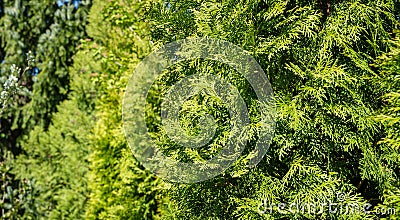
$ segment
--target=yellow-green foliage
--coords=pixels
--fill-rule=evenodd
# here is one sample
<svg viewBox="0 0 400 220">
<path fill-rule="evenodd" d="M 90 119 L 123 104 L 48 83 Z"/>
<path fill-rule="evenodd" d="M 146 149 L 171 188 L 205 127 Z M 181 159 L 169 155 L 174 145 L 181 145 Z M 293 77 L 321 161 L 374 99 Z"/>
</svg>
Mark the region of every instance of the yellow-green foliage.
<svg viewBox="0 0 400 220">
<path fill-rule="evenodd" d="M 393 208 L 398 212 L 400 209 L 400 183 L 399 178 L 400 156 L 400 34 L 397 30 L 396 37 L 393 41 L 390 41 L 391 46 L 390 51 L 380 56 L 377 62 L 377 66 L 380 72 L 373 78 L 377 82 L 378 88 L 385 94 L 382 96 L 383 104 L 383 109 L 376 117 L 376 119 L 384 124 L 385 128 L 385 136 L 379 143 L 379 147 L 383 153 L 381 155 L 381 173 L 391 173 L 389 181 L 386 179 L 377 179 L 385 184 L 384 193 L 382 197 L 383 203 L 382 207 L 386 209 Z M 400 216 L 399 212 L 396 216 Z"/>
<path fill-rule="evenodd" d="M 395 1 L 336 1 L 329 3 L 325 1 L 289 1 L 227 0 L 223 1 L 174 1 L 154 3 L 149 12 L 153 41 L 161 44 L 188 37 L 206 36 L 223 39 L 234 43 L 249 51 L 263 67 L 271 82 L 277 100 L 277 127 L 273 143 L 263 161 L 255 169 L 235 171 L 241 175 L 232 175 L 229 171 L 210 181 L 189 185 L 175 184 L 169 194 L 177 206 L 176 215 L 182 219 L 249 219 L 280 218 L 339 219 L 389 217 L 361 211 L 332 213 L 326 208 L 321 212 L 289 212 L 288 206 L 293 203 L 299 204 L 312 203 L 319 208 L 325 203 L 339 203 L 344 207 L 356 204 L 361 207 L 368 202 L 374 206 L 380 204 L 387 190 L 399 190 L 392 187 L 398 178 L 399 165 L 381 157 L 390 152 L 395 159 L 400 155 L 387 149 L 379 149 L 379 142 L 385 129 L 373 116 L 381 109 L 380 98 L 382 91 L 375 89 L 376 82 L 370 78 L 377 72 L 369 65 L 390 46 L 387 42 L 391 30 L 396 26 L 395 13 Z M 258 213 L 259 205 L 265 198 L 274 209 L 263 214 Z M 166 138 L 160 140 L 162 147 L 177 149 L 175 145 Z M 277 210 L 279 202 L 287 206 L 284 212 Z M 345 194 L 345 201 L 339 201 L 336 194 Z M 252 94 L 250 89 L 244 93 Z"/>
<path fill-rule="evenodd" d="M 127 81 L 132 74 L 137 63 L 150 52 L 150 46 L 146 34 L 145 24 L 140 20 L 143 16 L 144 3 L 139 1 L 116 0 L 104 2 L 99 0 L 95 2 L 90 15 L 89 35 L 93 38 L 91 46 L 98 53 L 93 59 L 100 63 L 102 68 L 95 79 L 99 93 L 99 99 L 96 105 L 97 119 L 91 144 L 89 187 L 91 191 L 86 215 L 87 219 L 152 219 L 160 213 L 161 201 L 160 187 L 161 181 L 140 166 L 134 158 L 125 140 L 122 121 L 122 100 Z"/>
</svg>

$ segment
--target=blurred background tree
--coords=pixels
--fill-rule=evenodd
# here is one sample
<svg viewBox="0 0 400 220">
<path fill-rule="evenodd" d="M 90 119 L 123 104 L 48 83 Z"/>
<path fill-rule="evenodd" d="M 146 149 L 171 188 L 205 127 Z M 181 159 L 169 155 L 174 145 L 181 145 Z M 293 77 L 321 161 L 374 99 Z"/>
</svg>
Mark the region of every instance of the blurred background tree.
<svg viewBox="0 0 400 220">
<path fill-rule="evenodd" d="M 151 52 L 151 44 L 148 37 L 148 26 L 144 18 L 144 13 L 148 5 L 148 1 L 128 0 L 116 0 L 108 1 L 96 0 L 92 7 L 88 29 L 89 35 L 92 39 L 91 47 L 96 53 L 93 59 L 101 65 L 101 69 L 94 79 L 97 85 L 96 89 L 99 93 L 96 105 L 96 122 L 91 139 L 89 162 L 90 169 L 88 183 L 90 194 L 86 214 L 87 219 L 155 219 L 160 217 L 164 211 L 164 205 L 165 201 L 162 194 L 163 182 L 144 168 L 135 160 L 125 139 L 122 120 L 122 101 L 127 82 L 139 61 Z"/>
<path fill-rule="evenodd" d="M 73 62 L 72 58 L 77 48 L 79 41 L 86 35 L 85 28 L 90 1 L 84 0 L 79 2 L 79 7 L 76 7 L 76 1 L 60 5 L 54 0 L 32 0 L 28 1 L 22 0 L 1 0 L 0 5 L 0 54 L 1 70 L 0 75 L 3 83 L 10 74 L 10 68 L 13 64 L 22 69 L 26 67 L 27 52 L 32 51 L 35 61 L 26 73 L 19 78 L 20 84 L 30 92 L 13 96 L 10 105 L 0 114 L 0 147 L 1 155 L 0 160 L 2 195 L 1 207 L 4 218 L 11 218 L 28 210 L 32 207 L 22 204 L 26 199 L 18 197 L 24 189 L 25 180 L 14 180 L 14 176 L 9 173 L 11 160 L 23 152 L 20 142 L 23 136 L 28 134 L 36 124 L 41 126 L 44 130 L 48 130 L 53 112 L 57 111 L 57 105 L 66 98 L 70 90 L 70 79 L 68 68 Z"/>
</svg>

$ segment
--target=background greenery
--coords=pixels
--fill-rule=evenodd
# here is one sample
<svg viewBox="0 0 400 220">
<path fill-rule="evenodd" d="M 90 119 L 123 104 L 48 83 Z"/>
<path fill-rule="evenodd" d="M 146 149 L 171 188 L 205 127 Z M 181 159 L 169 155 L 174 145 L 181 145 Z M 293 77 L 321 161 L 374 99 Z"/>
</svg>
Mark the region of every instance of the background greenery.
<svg viewBox="0 0 400 220">
<path fill-rule="evenodd" d="M 378 218 L 397 219 L 400 215 L 400 38 L 398 31 L 400 6 L 399 0 L 369 1 L 344 0 L 336 1 L 233 0 L 205 1 L 112 0 L 106 1 L 0 0 L 0 30 L 1 90 L 10 73 L 10 66 L 14 64 L 27 71 L 19 77 L 19 84 L 26 89 L 10 98 L 11 102 L 0 115 L 1 219 L 374 219 Z M 124 137 L 122 119 L 122 99 L 126 85 L 137 64 L 152 51 L 167 43 L 189 37 L 210 37 L 229 41 L 248 51 L 262 66 L 273 87 L 277 104 L 277 126 L 274 139 L 263 161 L 251 170 L 243 166 L 246 154 L 232 167 L 214 179 L 196 184 L 174 184 L 163 181 L 146 170 L 135 160 Z M 166 90 L 181 77 L 198 71 L 218 74 L 238 86 L 252 113 L 252 126 L 259 121 L 254 93 L 243 78 L 221 65 L 211 62 L 188 61 L 177 68 L 165 71 L 148 98 L 147 120 L 154 138 L 162 149 L 169 149 L 177 159 L 197 161 L 210 155 L 204 152 L 184 151 L 166 137 L 165 132 L 159 128 L 160 100 Z M 371 210 L 396 209 L 395 215 L 354 212 L 291 213 L 277 211 L 277 206 L 263 214 L 259 213 L 259 205 L 266 198 L 269 204 L 313 203 L 318 206 L 331 201 L 345 205 L 372 203 Z M 217 102 L 210 102 L 214 97 L 204 94 L 184 104 L 181 123 L 188 132 L 196 132 L 194 115 L 207 111 L 226 116 L 226 109 Z M 223 138 L 217 139 L 207 149 L 215 150 L 222 148 Z M 26 61 L 28 50 L 34 54 L 35 62 L 28 65 Z M 336 193 L 345 193 L 345 200 L 338 202 Z M 256 133 L 250 133 L 252 140 L 257 138 Z M 230 132 L 222 126 L 220 133 Z"/>
</svg>

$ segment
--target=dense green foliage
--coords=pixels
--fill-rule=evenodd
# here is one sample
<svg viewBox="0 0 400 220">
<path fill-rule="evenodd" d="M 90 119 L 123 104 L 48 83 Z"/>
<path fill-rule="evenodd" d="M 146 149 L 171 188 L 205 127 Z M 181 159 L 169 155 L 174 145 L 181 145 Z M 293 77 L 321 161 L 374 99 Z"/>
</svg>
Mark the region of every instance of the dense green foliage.
<svg viewBox="0 0 400 220">
<path fill-rule="evenodd" d="M 28 207 L 28 212 L 25 216 L 44 219 L 79 219 L 83 218 L 88 195 L 87 182 L 88 160 L 90 137 L 90 133 L 93 128 L 95 119 L 92 113 L 94 109 L 94 98 L 96 93 L 89 74 L 98 70 L 97 64 L 91 60 L 86 58 L 89 53 L 81 50 L 74 58 L 74 64 L 69 72 L 73 78 L 70 86 L 72 91 L 69 96 L 69 99 L 61 103 L 58 107 L 58 112 L 53 115 L 51 124 L 46 131 L 40 126 L 36 126 L 33 130 L 22 142 L 22 148 L 27 153 L 19 156 L 14 165 L 13 172 L 18 179 L 33 181 L 33 204 Z"/>
<path fill-rule="evenodd" d="M 156 178 L 140 167 L 133 157 L 124 137 L 121 113 L 123 95 L 127 80 L 131 75 L 138 61 L 149 53 L 150 46 L 146 38 L 141 38 L 146 29 L 139 19 L 143 13 L 142 3 L 133 1 L 110 1 L 106 3 L 98 0 L 93 6 L 88 31 L 93 40 L 91 47 L 98 55 L 92 58 L 102 66 L 95 80 L 99 94 L 99 99 L 96 106 L 97 112 L 97 120 L 91 145 L 89 185 L 91 192 L 87 209 L 87 219 L 150 219 L 158 215 L 160 203 L 159 193 L 161 180 Z"/>
<path fill-rule="evenodd" d="M 68 68 L 72 63 L 72 56 L 75 52 L 80 39 L 86 34 L 84 28 L 88 11 L 89 1 L 82 1 L 80 9 L 75 9 L 73 5 L 68 5 L 60 7 L 53 0 L 43 1 L 7 1 L 3 3 L 1 10 L 5 13 L 1 18 L 0 26 L 2 30 L 8 30 L 1 32 L 1 62 L 3 62 L 1 68 L 2 76 L 7 76 L 11 65 L 13 64 L 23 68 L 26 66 L 26 54 L 31 50 L 35 57 L 35 63 L 36 71 L 32 69 L 21 77 L 21 83 L 32 91 L 32 95 L 19 97 L 14 97 L 15 102 L 13 107 L 9 108 L 1 116 L 2 149 L 7 146 L 9 150 L 17 151 L 16 140 L 27 126 L 39 124 L 46 127 L 49 123 L 51 117 L 51 113 L 55 111 L 58 103 L 66 98 L 69 90 L 69 81 Z M 33 84 L 32 76 L 36 75 L 39 70 L 41 74 L 37 76 L 36 83 Z M 20 107 L 26 105 L 29 101 L 29 105 L 24 108 Z"/>
<path fill-rule="evenodd" d="M 2 189 L 1 211 L 4 218 L 14 218 L 32 207 L 30 191 L 33 187 L 30 180 L 16 180 L 9 172 L 13 158 L 21 153 L 27 153 L 21 147 L 22 138 L 37 126 L 36 133 L 41 129 L 47 130 L 52 117 L 52 113 L 57 111 L 57 105 L 67 97 L 70 90 L 70 77 L 68 69 L 72 64 L 72 57 L 76 50 L 80 39 L 85 36 L 85 25 L 90 1 L 81 1 L 81 6 L 77 10 L 73 5 L 69 4 L 59 7 L 56 1 L 50 0 L 43 1 L 34 0 L 30 1 L 12 0 L 0 1 L 0 60 L 1 64 L 0 81 L 1 91 L 5 90 L 5 83 L 11 74 L 14 74 L 22 88 L 20 92 L 13 93 L 12 97 L 0 114 L 0 167 L 2 175 L 0 182 Z M 28 64 L 26 61 L 31 50 L 34 62 Z M 17 73 L 11 69 L 12 65 L 22 70 Z"/>
<path fill-rule="evenodd" d="M 12 153 L 6 161 L 2 150 L 1 171 L 3 219 L 287 219 L 396 219 L 400 217 L 400 34 L 394 30 L 399 28 L 400 1 L 396 0 L 374 1 L 318 1 L 248 0 L 193 1 L 123 0 L 94 0 L 87 19 L 86 15 L 89 4 L 85 2 L 77 9 L 72 5 L 59 7 L 53 0 L 40 4 L 35 1 L 0 1 L 1 25 L 8 31 L 1 32 L 1 56 L 7 61 L 1 66 L 4 77 L 12 63 L 24 68 L 27 49 L 36 52 L 37 67 L 41 70 L 34 84 L 29 74 L 21 78 L 32 95 L 25 97 L 21 95 L 14 99 L 14 106 L 8 109 L 0 124 L 1 148 L 10 150 L 21 146 L 22 154 L 15 160 Z M 167 137 L 161 123 L 160 104 L 168 89 L 184 77 L 196 73 L 218 75 L 237 87 L 248 107 L 251 121 L 247 136 L 250 141 L 238 162 L 224 173 L 208 181 L 190 184 L 168 183 L 142 167 L 132 154 L 125 137 L 122 119 L 122 105 L 125 88 L 138 63 L 152 51 L 167 43 L 188 38 L 203 37 L 222 39 L 242 47 L 258 61 L 269 78 L 275 94 L 277 115 L 275 136 L 265 158 L 255 167 L 250 169 L 246 166 L 247 156 L 258 136 L 258 124 L 262 120 L 254 90 L 241 75 L 227 66 L 208 60 L 193 60 L 180 63 L 164 71 L 153 85 L 147 98 L 146 120 L 151 136 L 165 153 L 177 160 L 195 162 L 210 158 L 223 147 L 230 129 L 227 108 L 218 97 L 206 92 L 190 98 L 181 108 L 180 124 L 188 134 L 195 135 L 199 131 L 198 118 L 207 113 L 218 119 L 216 136 L 206 147 L 194 150 L 182 148 Z M 289 210 L 291 203 L 299 206 L 311 204 L 318 209 L 300 208 Z M 39 12 L 27 17 L 17 13 L 29 13 L 33 8 Z M 12 187 L 8 187 L 5 180 L 16 177 Z M 331 211 L 326 205 L 337 204 Z M 364 204 L 370 204 L 367 211 L 363 211 Z M 87 39 L 79 40 L 86 32 Z M 43 22 L 48 18 L 54 23 Z"/>
<path fill-rule="evenodd" d="M 400 183 L 399 179 L 400 171 L 400 159 L 399 155 L 400 149 L 400 113 L 400 85 L 399 81 L 400 73 L 400 36 L 398 32 L 396 32 L 396 38 L 392 41 L 390 41 L 391 46 L 389 52 L 382 55 L 377 62 L 379 73 L 375 78 L 376 84 L 383 92 L 382 100 L 384 104 L 383 108 L 376 117 L 376 120 L 382 122 L 385 127 L 385 136 L 379 143 L 378 141 L 380 151 L 381 149 L 380 161 L 385 167 L 381 168 L 381 172 L 387 176 L 384 183 L 381 179 L 384 190 L 382 198 L 383 202 L 383 207 L 387 209 L 391 207 L 399 211 L 400 205 Z"/>
<path fill-rule="evenodd" d="M 251 170 L 242 170 L 239 176 L 227 174 L 204 183 L 174 186 L 171 195 L 178 208 L 176 212 L 179 218 L 190 219 L 283 218 L 374 218 L 373 213 L 358 212 L 332 213 L 326 210 L 322 212 L 289 212 L 288 207 L 283 211 L 277 210 L 278 203 L 293 204 L 313 203 L 317 208 L 330 201 L 347 206 L 357 204 L 361 207 L 368 202 L 374 205 L 381 203 L 387 192 L 395 192 L 399 189 L 392 186 L 398 181 L 399 164 L 397 159 L 387 161 L 380 158 L 386 154 L 398 158 L 400 152 L 378 147 L 385 129 L 373 116 L 382 106 L 380 99 L 382 91 L 375 89 L 376 81 L 370 79 L 377 73 L 368 65 L 389 47 L 386 40 L 390 37 L 388 31 L 396 26 L 394 2 L 374 2 L 348 1 L 329 5 L 329 11 L 321 11 L 322 5 L 313 2 L 261 1 L 248 0 L 194 3 L 190 1 L 171 2 L 167 8 L 160 5 L 152 7 L 151 13 L 154 26 L 152 36 L 154 41 L 167 42 L 187 37 L 206 36 L 228 40 L 248 50 L 262 65 L 272 84 L 276 96 L 278 116 L 275 138 L 263 162 Z M 259 204 L 266 199 L 268 212 L 260 215 Z M 337 201 L 338 193 L 345 193 L 345 201 Z"/>
</svg>

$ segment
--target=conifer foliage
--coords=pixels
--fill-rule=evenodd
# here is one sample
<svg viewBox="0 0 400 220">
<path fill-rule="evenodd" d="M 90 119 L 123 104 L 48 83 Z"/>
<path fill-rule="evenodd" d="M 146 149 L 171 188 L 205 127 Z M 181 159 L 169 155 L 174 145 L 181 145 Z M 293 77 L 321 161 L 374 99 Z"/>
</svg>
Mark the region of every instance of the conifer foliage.
<svg viewBox="0 0 400 220">
<path fill-rule="evenodd" d="M 31 95 L 19 96 L 1 118 L 0 127 L 2 150 L 20 148 L 6 159 L 1 157 L 2 215 L 8 219 L 279 219 L 396 219 L 400 217 L 400 43 L 399 22 L 400 2 L 396 0 L 373 1 L 363 0 L 300 1 L 296 0 L 206 0 L 202 1 L 126 0 L 94 0 L 87 18 L 89 2 L 81 1 L 77 8 L 76 1 L 0 1 L 0 24 L 9 30 L 1 33 L 0 56 L 5 60 L 1 74 L 5 76 L 11 63 L 23 68 L 26 50 L 34 52 L 38 69 L 37 82 L 33 83 L 34 67 L 22 79 Z M 263 120 L 254 90 L 246 79 L 228 66 L 210 60 L 198 59 L 185 61 L 165 70 L 152 86 L 146 100 L 146 121 L 150 135 L 163 152 L 176 160 L 187 162 L 200 162 L 214 156 L 225 146 L 230 130 L 230 118 L 225 104 L 216 96 L 206 92 L 190 97 L 181 107 L 179 118 L 181 127 L 190 135 L 199 133 L 198 118 L 203 114 L 210 114 L 217 119 L 216 137 L 201 149 L 184 149 L 168 137 L 161 122 L 161 103 L 168 90 L 181 79 L 192 74 L 213 74 L 225 79 L 237 88 L 248 108 L 251 126 L 244 128 L 248 142 L 243 154 L 233 166 L 215 178 L 203 182 L 188 184 L 167 182 L 146 170 L 134 157 L 125 138 L 122 116 L 122 105 L 125 89 L 138 63 L 152 51 L 165 44 L 181 39 L 198 37 L 222 39 L 241 47 L 254 57 L 264 70 L 273 88 L 276 105 L 276 126 L 274 138 L 263 160 L 253 168 L 246 166 L 248 155 L 258 137 L 258 124 Z M 7 180 L 18 179 L 10 185 Z"/>
<path fill-rule="evenodd" d="M 400 173 L 400 124 L 399 126 L 400 118 L 400 86 L 399 82 L 400 64 L 400 42 L 399 33 L 397 30 L 394 40 L 390 41 L 390 50 L 379 57 L 376 64 L 380 73 L 372 79 L 379 85 L 377 89 L 380 89 L 384 95 L 382 96 L 383 108 L 376 116 L 376 120 L 383 123 L 385 127 L 385 136 L 378 144 L 381 154 L 379 160 L 381 165 L 377 173 L 381 173 L 382 178 L 376 178 L 377 181 L 380 181 L 384 192 L 382 197 L 383 203 L 381 206 L 385 209 L 394 208 L 399 211 L 400 205 L 400 187 L 399 183 Z"/>
<path fill-rule="evenodd" d="M 75 53 L 80 39 L 85 36 L 85 25 L 90 1 L 82 0 L 78 8 L 70 3 L 58 6 L 57 1 L 49 0 L 32 0 L 28 1 L 22 0 L 1 0 L 0 5 L 0 60 L 1 64 L 0 81 L 0 89 L 3 93 L 6 102 L 0 114 L 0 168 L 2 175 L 0 182 L 2 188 L 1 211 L 4 218 L 18 218 L 34 208 L 31 202 L 34 200 L 30 194 L 33 189 L 33 182 L 29 179 L 16 180 L 10 171 L 14 166 L 14 158 L 21 153 L 27 153 L 21 147 L 23 136 L 28 134 L 36 124 L 44 131 L 48 129 L 52 117 L 52 113 L 57 111 L 57 105 L 66 98 L 70 90 L 70 78 L 68 69 L 72 64 L 72 57 Z M 15 88 L 14 92 L 6 94 L 12 84 Z"/>
<path fill-rule="evenodd" d="M 255 219 L 283 218 L 298 219 L 333 219 L 395 217 L 392 213 L 378 213 L 381 208 L 395 208 L 398 192 L 398 152 L 382 149 L 387 125 L 376 119 L 384 106 L 381 98 L 389 82 L 380 89 L 376 87 L 385 76 L 375 81 L 378 70 L 372 65 L 378 57 L 390 48 L 390 32 L 398 25 L 395 16 L 398 10 L 394 1 L 340 1 L 332 2 L 228 0 L 224 1 L 162 1 L 156 2 L 112 1 L 111 20 L 126 35 L 133 32 L 138 40 L 132 44 L 140 45 L 147 39 L 154 43 L 152 48 L 187 37 L 211 37 L 229 41 L 249 51 L 263 67 L 274 89 L 277 105 L 277 127 L 274 140 L 265 158 L 257 167 L 250 169 L 237 164 L 225 173 L 209 181 L 193 184 L 166 184 L 150 176 L 146 178 L 139 164 L 130 158 L 125 142 L 110 141 L 109 133 L 113 133 L 114 140 L 122 140 L 121 127 L 113 125 L 109 118 L 120 118 L 119 111 L 109 110 L 121 104 L 119 88 L 126 85 L 126 78 L 108 80 L 106 86 L 111 89 L 101 106 L 108 106 L 102 110 L 95 136 L 98 141 L 91 157 L 94 175 L 89 217 L 137 218 L 141 213 L 141 218 L 155 217 L 153 212 L 129 212 L 139 207 L 149 207 L 147 203 L 142 203 L 140 190 L 147 190 L 148 198 L 154 199 L 154 192 L 162 193 L 163 200 L 146 200 L 155 203 L 169 200 L 160 212 L 163 219 Z M 194 161 L 209 154 L 182 149 L 167 138 L 160 128 L 160 98 L 170 86 L 186 75 L 197 71 L 224 76 L 238 86 L 250 109 L 255 99 L 245 82 L 223 66 L 205 61 L 194 61 L 179 65 L 166 71 L 149 93 L 147 109 L 147 120 L 153 139 L 175 159 Z M 211 97 L 203 94 L 188 101 L 182 108 L 181 124 L 189 132 L 196 132 L 194 116 L 210 107 L 215 115 L 226 115 L 224 107 Z M 148 32 L 137 32 L 142 21 L 133 20 L 128 6 L 143 5 L 144 10 L 135 11 L 143 16 Z M 317 209 L 330 202 L 345 208 L 360 207 L 357 211 L 329 210 L 326 206 L 323 211 Z M 207 149 L 215 152 L 222 147 L 223 139 L 217 138 L 212 147 Z M 115 60 L 115 53 L 107 53 L 106 60 L 113 58 L 112 66 L 124 63 Z M 121 172 L 121 165 L 129 161 L 131 172 Z M 287 209 L 290 204 L 297 204 L 300 208 L 291 212 Z M 308 204 L 317 207 L 308 211 L 301 207 Z M 135 53 L 140 58 L 147 54 L 138 49 Z M 285 211 L 277 204 L 287 204 Z M 111 163 L 120 169 L 115 170 L 109 167 Z M 154 185 L 165 190 L 154 191 Z M 110 194 L 120 195 L 116 198 L 109 198 Z M 120 65 L 119 71 L 124 71 L 125 65 Z M 136 200 L 134 208 L 129 207 Z M 222 128 L 221 133 L 227 132 Z"/>
<path fill-rule="evenodd" d="M 150 44 L 146 35 L 147 29 L 146 25 L 142 20 L 146 2 L 131 0 L 123 0 L 103 1 L 99 0 L 94 2 L 91 12 L 90 23 L 88 28 L 89 36 L 94 39 L 90 47 L 97 52 L 93 59 L 101 65 L 101 69 L 95 79 L 100 98 L 96 103 L 96 116 L 97 120 L 93 130 L 91 141 L 89 161 L 90 162 L 89 183 L 90 196 L 86 211 L 86 219 L 153 219 L 160 215 L 163 205 L 161 191 L 162 181 L 142 168 L 134 158 L 126 142 L 123 130 L 122 117 L 122 100 L 127 81 L 131 76 L 137 63 L 150 52 Z"/>
<path fill-rule="evenodd" d="M 177 206 L 176 213 L 180 219 L 293 218 L 362 218 L 391 217 L 384 214 L 376 214 L 385 194 L 394 181 L 398 180 L 399 164 L 391 160 L 386 163 L 382 156 L 390 152 L 378 148 L 385 128 L 373 118 L 382 106 L 380 101 L 381 91 L 374 89 L 376 84 L 371 78 L 376 73 L 370 65 L 381 54 L 388 49 L 389 34 L 397 24 L 395 14 L 397 2 L 391 1 L 261 1 L 253 0 L 233 1 L 176 1 L 154 4 L 150 13 L 152 24 L 152 41 L 164 43 L 188 37 L 214 37 L 232 42 L 249 51 L 259 62 L 266 72 L 274 89 L 277 105 L 277 126 L 273 143 L 263 162 L 253 169 L 229 172 L 211 181 L 188 185 L 174 185 L 170 194 Z M 330 202 L 339 204 L 343 207 L 368 205 L 368 211 L 350 212 L 331 212 L 327 209 L 302 212 L 298 210 L 290 212 L 288 208 L 290 204 L 312 204 L 319 208 Z M 268 210 L 260 215 L 259 208 L 263 200 Z M 398 159 L 399 153 L 391 151 L 390 155 Z M 286 209 L 282 210 L 276 204 L 286 204 Z M 166 140 L 161 145 L 175 146 Z M 396 192 L 397 188 L 390 188 L 390 192 Z"/>
<path fill-rule="evenodd" d="M 96 94 L 94 83 L 91 83 L 91 74 L 96 73 L 99 69 L 98 64 L 88 58 L 93 52 L 87 49 L 79 51 L 74 57 L 74 65 L 70 68 L 69 73 L 73 79 L 70 85 L 72 91 L 69 95 L 68 100 L 62 102 L 58 107 L 58 112 L 53 114 L 51 125 L 46 130 L 41 126 L 35 126 L 33 130 L 21 141 L 22 148 L 26 153 L 19 156 L 13 164 L 13 173 L 17 179 L 32 182 L 32 204 L 30 204 L 24 214 L 26 217 L 48 219 L 83 219 L 88 198 L 87 174 L 88 170 L 88 160 L 90 140 L 90 133 L 93 128 L 95 119 L 93 111 Z"/>
</svg>

